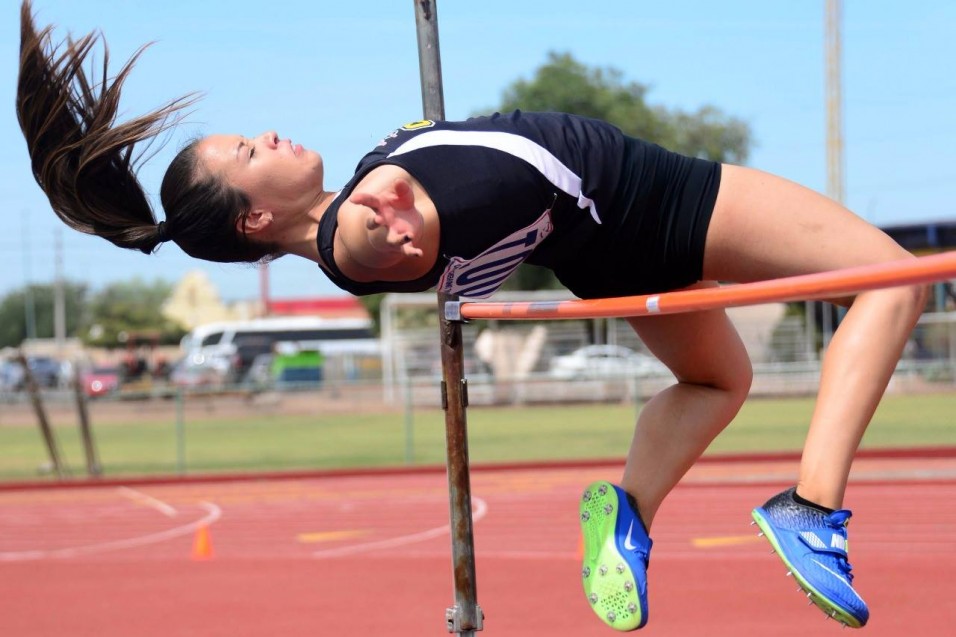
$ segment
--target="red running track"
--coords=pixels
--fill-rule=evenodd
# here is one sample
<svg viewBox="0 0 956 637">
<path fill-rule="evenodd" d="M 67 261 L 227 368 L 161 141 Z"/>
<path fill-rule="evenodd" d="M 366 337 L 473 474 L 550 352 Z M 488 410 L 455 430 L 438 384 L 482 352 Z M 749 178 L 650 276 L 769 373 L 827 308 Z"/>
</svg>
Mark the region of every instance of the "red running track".
<svg viewBox="0 0 956 637">
<path fill-rule="evenodd" d="M 57 635 L 111 637 L 265 636 L 302 637 L 379 634 L 414 637 L 447 635 L 443 613 L 453 602 L 445 475 L 439 471 L 406 473 L 217 482 L 0 490 L 0 635 L 26 637 Z M 803 600 L 783 568 L 749 526 L 749 510 L 792 481 L 796 468 L 793 459 L 698 464 L 667 501 L 656 519 L 650 575 L 650 623 L 642 634 L 658 636 L 708 636 L 837 634 L 842 628 Z M 486 616 L 484 635 L 608 636 L 614 633 L 591 615 L 579 582 L 577 504 L 580 489 L 593 478 L 617 479 L 619 466 L 588 466 L 473 471 L 478 597 Z M 857 588 L 870 604 L 872 616 L 866 637 L 950 634 L 956 624 L 956 582 L 949 575 L 956 570 L 956 457 L 858 459 L 846 504 L 855 510 L 850 541 Z M 191 555 L 199 522 L 207 523 L 213 558 L 197 562 Z"/>
</svg>

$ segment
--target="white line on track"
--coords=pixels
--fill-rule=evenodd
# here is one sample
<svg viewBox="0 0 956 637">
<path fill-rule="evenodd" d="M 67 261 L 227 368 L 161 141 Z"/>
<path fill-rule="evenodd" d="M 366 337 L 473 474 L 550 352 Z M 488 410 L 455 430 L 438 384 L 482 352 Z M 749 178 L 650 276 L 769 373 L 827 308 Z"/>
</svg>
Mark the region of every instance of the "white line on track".
<svg viewBox="0 0 956 637">
<path fill-rule="evenodd" d="M 346 556 L 369 551 L 392 548 L 407 545 L 450 534 L 450 524 L 413 534 L 401 536 L 384 540 L 318 551 L 313 553 L 313 557 L 324 558 Z M 477 523 L 487 513 L 488 507 L 484 499 L 473 497 L 474 509 L 472 515 L 473 523 Z"/>
<path fill-rule="evenodd" d="M 172 506 L 154 497 L 137 490 L 126 487 L 118 487 L 117 491 L 124 497 L 154 509 L 169 517 L 177 517 L 177 510 Z"/>
<path fill-rule="evenodd" d="M 0 552 L 0 562 L 23 561 L 56 558 L 69 558 L 84 555 L 120 550 L 153 544 L 192 533 L 201 525 L 208 525 L 218 520 L 222 514 L 221 508 L 214 504 L 200 501 L 199 506 L 206 510 L 207 514 L 201 519 L 160 532 L 137 537 L 77 547 L 63 549 L 10 552 Z"/>
</svg>

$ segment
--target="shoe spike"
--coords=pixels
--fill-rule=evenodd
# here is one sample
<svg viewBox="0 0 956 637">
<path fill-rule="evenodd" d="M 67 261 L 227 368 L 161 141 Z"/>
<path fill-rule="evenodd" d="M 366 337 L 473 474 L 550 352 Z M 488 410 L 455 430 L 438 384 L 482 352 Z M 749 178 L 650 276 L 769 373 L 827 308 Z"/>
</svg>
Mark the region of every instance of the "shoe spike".
<svg viewBox="0 0 956 637">
<path fill-rule="evenodd" d="M 792 571 L 788 570 L 786 574 L 787 577 L 792 577 Z"/>
<path fill-rule="evenodd" d="M 764 533 L 762 532 L 758 532 L 757 536 L 760 537 L 764 537 Z"/>
</svg>

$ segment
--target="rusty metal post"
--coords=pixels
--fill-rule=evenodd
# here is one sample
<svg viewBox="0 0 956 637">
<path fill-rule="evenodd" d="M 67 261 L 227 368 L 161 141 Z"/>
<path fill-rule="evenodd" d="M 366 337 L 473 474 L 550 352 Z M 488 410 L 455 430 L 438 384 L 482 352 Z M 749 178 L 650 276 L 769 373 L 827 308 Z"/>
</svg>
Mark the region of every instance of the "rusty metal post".
<svg viewBox="0 0 956 637">
<path fill-rule="evenodd" d="M 475 632 L 482 629 L 483 615 L 477 601 L 471 494 L 466 420 L 467 388 L 464 371 L 461 324 L 445 320 L 444 309 L 446 302 L 458 300 L 455 295 L 438 294 L 442 369 L 442 403 L 446 418 L 446 443 L 455 602 L 455 606 L 446 610 L 446 621 L 449 632 L 456 633 L 462 637 L 473 637 Z M 413 0 L 415 8 L 424 118 L 438 120 L 445 119 L 437 20 L 437 8 L 434 0 Z"/>
<path fill-rule="evenodd" d="M 23 369 L 26 390 L 29 395 L 46 446 L 53 470 L 57 477 L 62 479 L 67 472 L 63 463 L 54 433 L 48 419 L 43 403 L 39 386 L 29 367 L 28 360 L 21 350 L 16 358 Z"/>
<path fill-rule="evenodd" d="M 92 477 L 98 477 L 103 473 L 99 462 L 90 422 L 87 400 L 83 390 L 81 374 L 76 373 L 73 380 L 73 387 L 77 410 L 80 433 L 85 455 L 88 475 Z M 74 365 L 75 370 L 79 370 L 79 365 Z"/>
</svg>

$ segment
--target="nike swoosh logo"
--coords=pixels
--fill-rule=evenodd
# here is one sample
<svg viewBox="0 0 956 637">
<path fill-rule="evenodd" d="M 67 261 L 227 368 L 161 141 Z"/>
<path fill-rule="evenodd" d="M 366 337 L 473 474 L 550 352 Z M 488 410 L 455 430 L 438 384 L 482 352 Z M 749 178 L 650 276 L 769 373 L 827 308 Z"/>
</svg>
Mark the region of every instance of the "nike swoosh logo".
<svg viewBox="0 0 956 637">
<path fill-rule="evenodd" d="M 852 587 L 849 581 L 841 575 L 834 571 L 815 559 L 811 559 L 811 561 L 819 566 L 831 574 L 839 580 L 846 585 L 850 592 L 858 599 L 863 602 L 862 598 L 859 595 Z"/>
<path fill-rule="evenodd" d="M 634 550 L 638 548 L 636 545 L 632 544 L 631 540 L 634 522 L 632 519 L 624 542 L 624 547 L 628 550 Z"/>
</svg>

